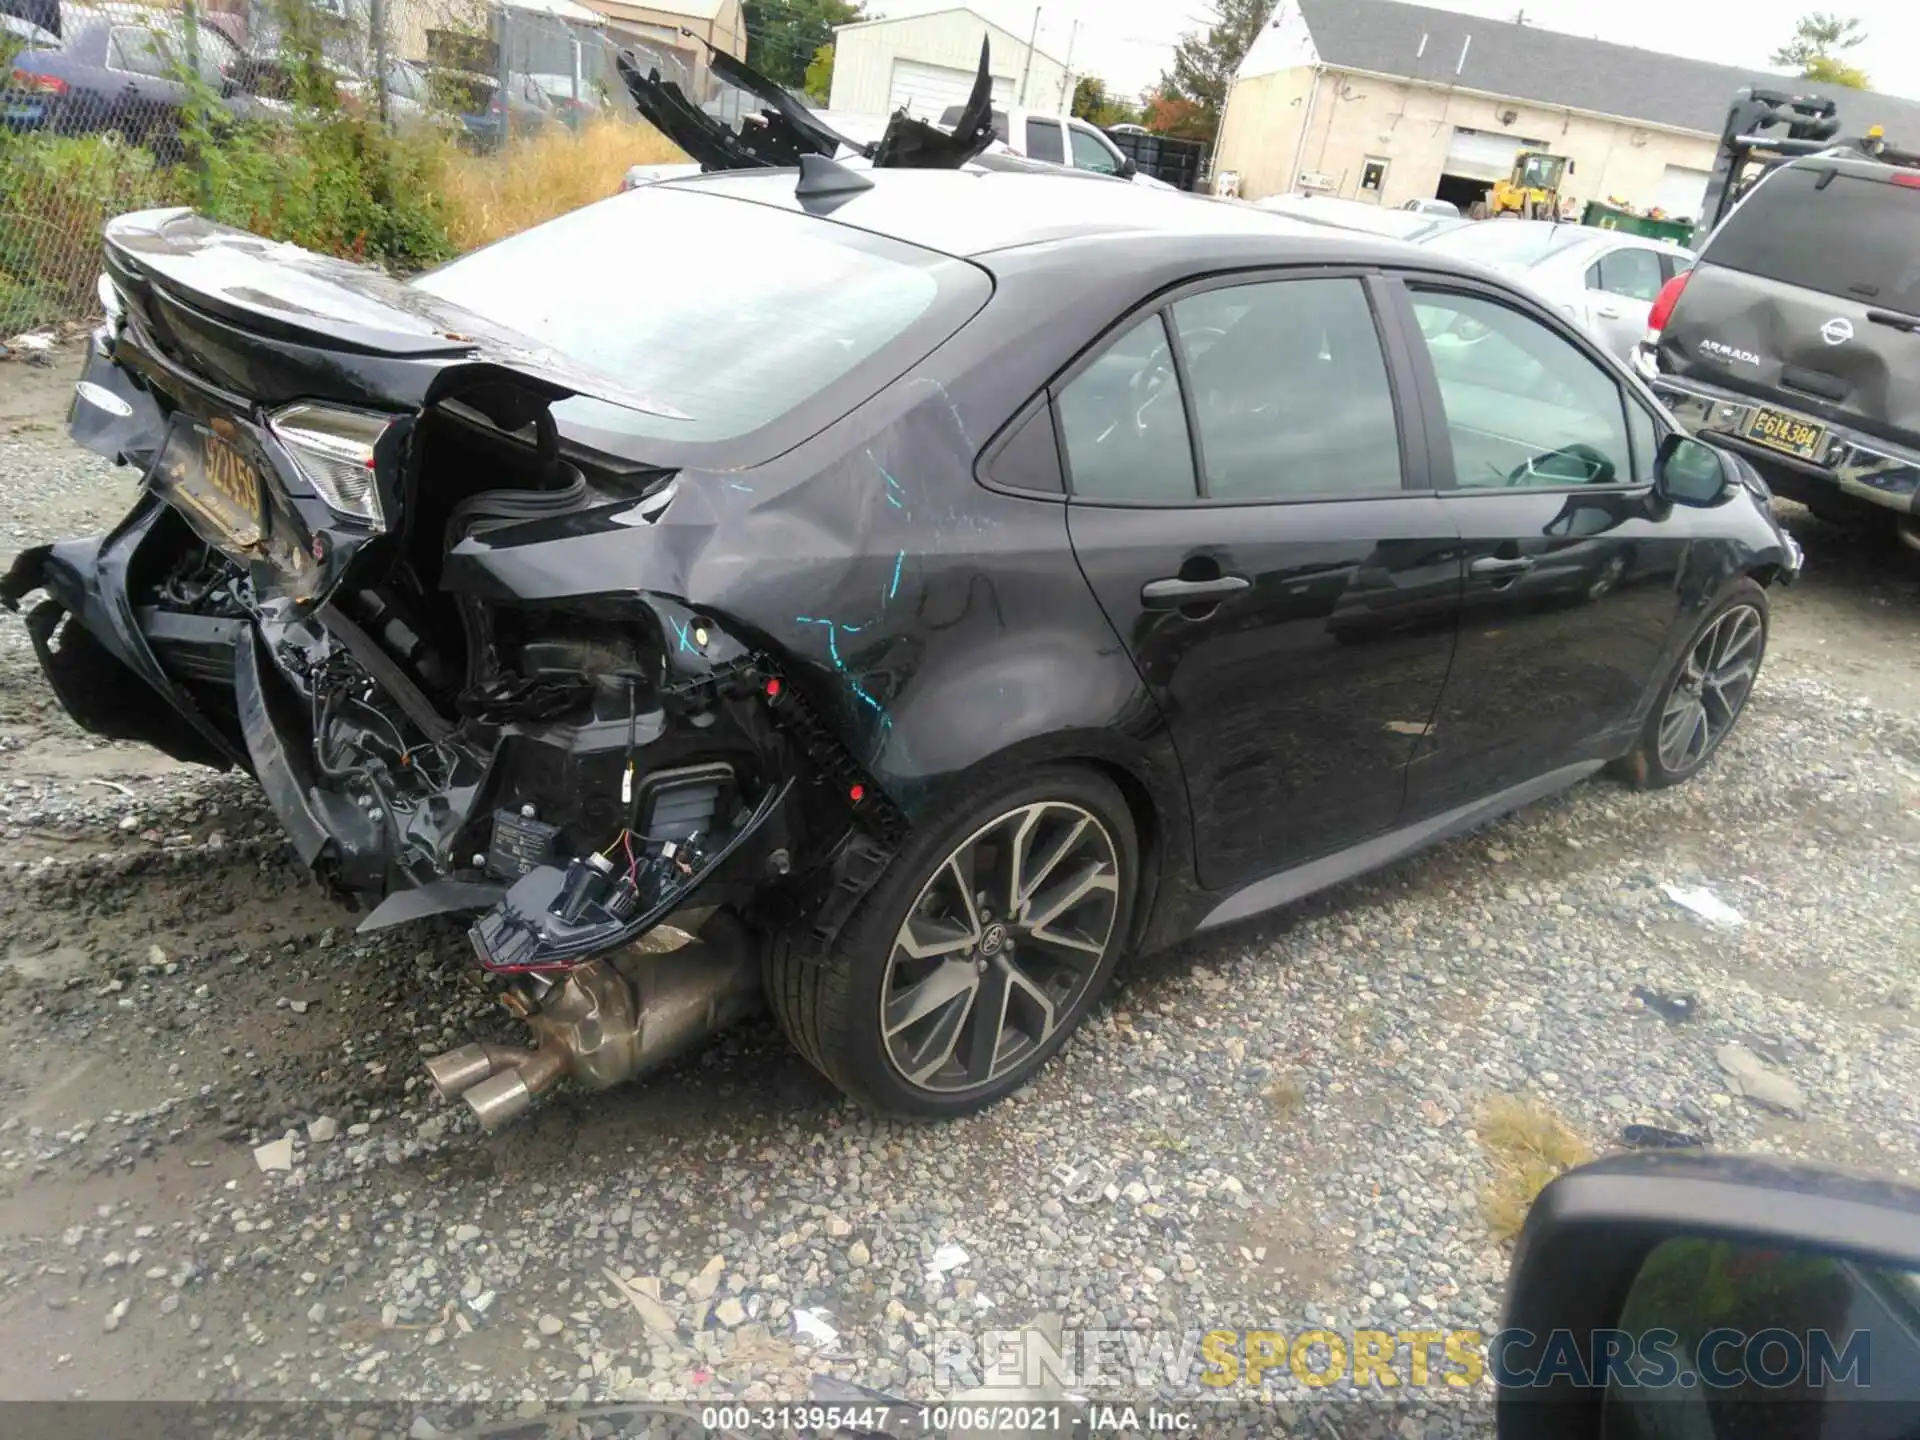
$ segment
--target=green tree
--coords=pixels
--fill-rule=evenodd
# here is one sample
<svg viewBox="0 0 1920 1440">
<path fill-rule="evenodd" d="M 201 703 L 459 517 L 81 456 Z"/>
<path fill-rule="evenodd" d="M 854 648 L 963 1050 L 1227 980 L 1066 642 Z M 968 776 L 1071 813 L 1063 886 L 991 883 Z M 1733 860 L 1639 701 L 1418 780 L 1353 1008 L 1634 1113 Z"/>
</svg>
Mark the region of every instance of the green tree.
<svg viewBox="0 0 1920 1440">
<path fill-rule="evenodd" d="M 827 44 L 819 47 L 806 69 L 804 77 L 804 93 L 807 98 L 823 105 L 829 102 L 835 54 L 835 45 Z"/>
<path fill-rule="evenodd" d="M 1071 113 L 1102 128 L 1106 128 L 1125 123 L 1139 123 L 1140 111 L 1137 107 L 1108 93 L 1103 81 L 1096 77 L 1088 76 L 1079 79 L 1076 83 Z"/>
<path fill-rule="evenodd" d="M 1243 58 L 1274 10 L 1274 0 L 1214 0 L 1207 30 L 1185 33 L 1175 51 L 1173 67 L 1162 75 L 1156 90 L 1158 100 L 1192 106 L 1190 111 L 1178 105 L 1169 108 L 1187 118 L 1181 128 L 1188 133 L 1211 135 L 1216 131 L 1228 93 Z"/>
<path fill-rule="evenodd" d="M 834 27 L 863 19 L 861 5 L 854 0 L 744 0 L 745 23 L 748 35 L 747 60 L 750 65 L 773 80 L 794 89 L 803 88 L 822 48 L 832 45 Z"/>
<path fill-rule="evenodd" d="M 1864 71 L 1843 61 L 1841 53 L 1855 48 L 1868 38 L 1858 18 L 1843 18 L 1831 12 L 1812 12 L 1796 24 L 1794 39 L 1774 52 L 1771 63 L 1793 68 L 1804 78 L 1863 89 L 1868 88 L 1868 78 Z"/>
</svg>

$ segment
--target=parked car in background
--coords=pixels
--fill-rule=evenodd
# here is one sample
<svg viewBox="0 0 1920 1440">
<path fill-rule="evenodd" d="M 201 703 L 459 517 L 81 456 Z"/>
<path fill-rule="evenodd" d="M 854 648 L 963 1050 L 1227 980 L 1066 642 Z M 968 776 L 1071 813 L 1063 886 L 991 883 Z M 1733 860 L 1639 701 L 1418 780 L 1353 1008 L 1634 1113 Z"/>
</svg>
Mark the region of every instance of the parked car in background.
<svg viewBox="0 0 1920 1440">
<path fill-rule="evenodd" d="M 1468 223 L 1455 216 L 1436 215 L 1401 209 L 1388 209 L 1372 203 L 1329 196 L 1290 194 L 1279 194 L 1248 202 L 1258 209 L 1317 224 L 1329 225 L 1416 242 L 1447 228 Z"/>
<path fill-rule="evenodd" d="M 599 113 L 605 105 L 604 95 L 596 84 L 583 77 L 556 73 L 531 73 L 528 77 L 546 96 L 556 117 L 575 128 Z"/>
<path fill-rule="evenodd" d="M 1013 107 L 991 111 L 993 130 L 1000 144 L 1013 153 L 1032 160 L 1126 180 L 1150 188 L 1172 189 L 1177 188 L 1144 173 L 1096 126 L 1082 119 Z M 964 106 L 954 105 L 945 108 L 938 123 L 949 128 L 960 119 Z"/>
<path fill-rule="evenodd" d="M 15 130 L 40 130 L 63 134 L 116 134 L 170 159 L 177 155 L 188 88 L 178 77 L 190 49 L 187 31 L 177 15 L 156 11 L 134 19 L 125 15 L 76 10 L 65 12 L 62 35 L 56 46 L 21 51 L 12 58 L 6 90 L 0 93 L 0 122 Z M 252 97 L 239 79 L 247 65 L 242 51 L 218 29 L 204 24 L 196 27 L 193 39 L 198 74 L 231 113 L 241 117 L 273 112 L 272 103 Z"/>
<path fill-rule="evenodd" d="M 1405 202 L 1400 208 L 1405 211 L 1440 216 L 1460 217 L 1461 213 L 1457 205 L 1452 202 L 1432 197 L 1416 197 Z"/>
<path fill-rule="evenodd" d="M 1794 161 L 1763 176 L 1708 238 L 1695 268 L 1671 282 L 1654 309 L 1645 346 L 1635 361 L 1684 422 L 1748 457 L 1778 490 L 1832 520 L 1867 519 L 1889 525 L 1906 546 L 1920 552 L 1920 210 L 1920 168 L 1840 151 Z"/>
<path fill-rule="evenodd" d="M 1582 324 L 1619 358 L 1629 361 L 1646 330 L 1650 313 L 1666 283 L 1693 267 L 1694 253 L 1671 243 L 1616 231 L 1550 221 L 1503 218 L 1448 227 L 1418 238 L 1416 243 L 1450 257 L 1477 262 L 1520 279 L 1564 313 Z"/>
<path fill-rule="evenodd" d="M 558 119 L 553 101 L 528 74 L 510 71 L 503 96 L 500 77 L 442 67 L 426 67 L 423 71 L 433 107 L 457 116 L 470 143 L 480 149 L 494 149 L 509 137 L 536 134 Z"/>
</svg>

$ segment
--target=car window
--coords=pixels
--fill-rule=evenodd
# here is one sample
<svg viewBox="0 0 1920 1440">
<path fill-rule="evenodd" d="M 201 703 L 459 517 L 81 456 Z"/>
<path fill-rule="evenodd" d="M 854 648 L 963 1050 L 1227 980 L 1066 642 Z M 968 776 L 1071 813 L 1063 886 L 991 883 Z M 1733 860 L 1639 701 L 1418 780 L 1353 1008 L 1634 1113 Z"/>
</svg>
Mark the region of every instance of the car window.
<svg viewBox="0 0 1920 1440">
<path fill-rule="evenodd" d="M 1637 483 L 1651 483 L 1653 479 L 1654 461 L 1658 445 L 1658 427 L 1652 413 L 1629 394 L 1626 406 L 1632 448 L 1633 478 Z"/>
<path fill-rule="evenodd" d="M 656 405 L 657 413 L 605 406 L 583 395 L 554 405 L 555 418 L 626 435 L 693 444 L 727 441 L 769 425 L 862 368 L 905 353 L 921 356 L 950 334 L 956 309 L 970 315 L 987 284 L 978 271 L 920 247 L 767 207 L 745 207 L 666 186 L 650 186 L 590 205 L 476 251 L 409 283 L 525 335 Z M 610 294 L 606 280 L 638 246 L 676 283 L 631 294 Z"/>
<path fill-rule="evenodd" d="M 1058 408 L 1072 491 L 1077 498 L 1123 500 L 1192 501 L 1198 494 L 1184 409 L 1164 320 L 1158 312 L 1123 334 L 1059 392 Z"/>
<path fill-rule="evenodd" d="M 1279 281 L 1213 290 L 1179 301 L 1172 308 L 1192 396 L 1205 491 L 1210 498 L 1238 500 L 1398 491 L 1402 483 L 1397 424 L 1382 349 L 1361 280 L 1341 278 Z"/>
<path fill-rule="evenodd" d="M 1920 221 L 1920 187 L 1852 176 L 1816 162 L 1785 167 L 1764 178 L 1740 203 L 1714 235 L 1703 257 L 1714 265 L 1910 314 L 1920 313 L 1920 264 L 1916 264 L 1913 236 Z"/>
<path fill-rule="evenodd" d="M 1636 246 L 1625 246 L 1612 251 L 1602 257 L 1590 271 L 1589 287 L 1625 297 L 1650 303 L 1657 298 L 1664 281 L 1659 252 Z M 1597 272 L 1597 285 L 1592 272 Z"/>
<path fill-rule="evenodd" d="M 1412 297 L 1418 326 L 1435 371 L 1453 451 L 1456 485 L 1467 488 L 1629 483 L 1636 475 L 1626 424 L 1623 393 L 1615 378 L 1563 335 L 1526 315 L 1477 296 L 1417 290 Z"/>
<path fill-rule="evenodd" d="M 1076 127 L 1069 127 L 1068 132 L 1072 147 L 1073 161 L 1075 168 L 1103 174 L 1113 175 L 1118 173 L 1119 166 L 1114 156 L 1097 137 Z"/>
<path fill-rule="evenodd" d="M 173 63 L 158 35 L 142 26 L 117 26 L 110 32 L 109 67 L 126 72 L 158 78 L 170 77 Z"/>
<path fill-rule="evenodd" d="M 1689 272 L 1696 262 L 1692 256 L 1670 252 L 1662 252 L 1663 271 L 1667 279 L 1671 279 L 1678 275 Z"/>
<path fill-rule="evenodd" d="M 1058 121 L 1028 119 L 1027 124 L 1027 156 L 1032 159 L 1060 164 L 1065 164 L 1065 154 Z"/>
</svg>

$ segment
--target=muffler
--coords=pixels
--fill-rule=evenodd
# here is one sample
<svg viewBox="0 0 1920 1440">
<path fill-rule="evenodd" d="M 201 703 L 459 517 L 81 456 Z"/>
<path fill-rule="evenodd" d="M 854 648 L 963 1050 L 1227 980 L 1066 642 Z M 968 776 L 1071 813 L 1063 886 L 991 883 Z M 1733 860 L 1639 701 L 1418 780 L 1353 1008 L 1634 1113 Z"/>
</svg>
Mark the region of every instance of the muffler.
<svg viewBox="0 0 1920 1440">
<path fill-rule="evenodd" d="M 699 938 L 666 953 L 642 940 L 553 977 L 530 977 L 508 992 L 507 1005 L 526 1019 L 537 1043 L 531 1050 L 475 1043 L 459 1047 L 426 1061 L 427 1075 L 442 1098 L 464 1100 L 486 1131 L 496 1131 L 522 1115 L 566 1076 L 595 1091 L 610 1088 L 691 1051 L 717 1032 L 762 1010 L 764 1003 L 759 964 L 750 933 L 732 917 L 716 913 L 707 919 Z"/>
</svg>

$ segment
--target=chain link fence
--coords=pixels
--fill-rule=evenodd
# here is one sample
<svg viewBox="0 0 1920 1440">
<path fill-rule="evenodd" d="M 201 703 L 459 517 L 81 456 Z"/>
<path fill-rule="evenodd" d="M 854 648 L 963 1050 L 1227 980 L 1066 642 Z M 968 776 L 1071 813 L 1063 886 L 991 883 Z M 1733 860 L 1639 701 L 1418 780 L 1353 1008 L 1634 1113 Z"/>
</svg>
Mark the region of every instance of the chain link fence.
<svg viewBox="0 0 1920 1440">
<path fill-rule="evenodd" d="M 183 203 L 273 237 L 406 269 L 419 268 L 618 190 L 627 167 L 685 158 L 640 118 L 613 64 L 624 49 L 715 117 L 734 121 L 742 95 L 712 77 L 707 43 L 743 55 L 747 37 L 714 19 L 648 8 L 652 23 L 562 0 L 0 0 L 0 335 L 82 320 L 94 312 L 100 225 L 117 212 Z"/>
</svg>

